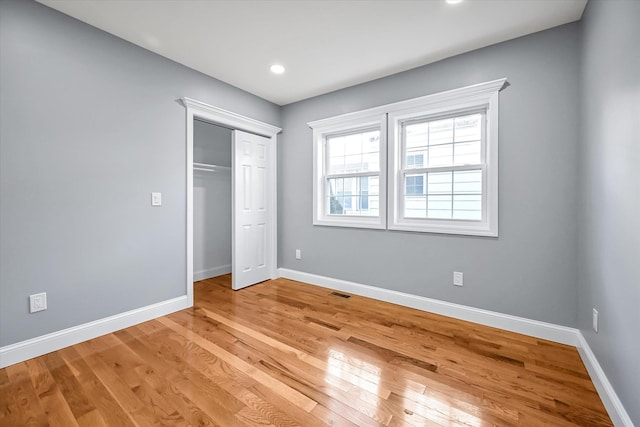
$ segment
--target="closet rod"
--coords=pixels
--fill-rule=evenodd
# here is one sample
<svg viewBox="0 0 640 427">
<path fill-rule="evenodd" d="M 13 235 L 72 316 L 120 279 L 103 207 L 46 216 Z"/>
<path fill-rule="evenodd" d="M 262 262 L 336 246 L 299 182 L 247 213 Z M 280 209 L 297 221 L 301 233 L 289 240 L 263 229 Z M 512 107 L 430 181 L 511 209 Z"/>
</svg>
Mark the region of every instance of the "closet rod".
<svg viewBox="0 0 640 427">
<path fill-rule="evenodd" d="M 229 172 L 231 171 L 231 167 L 215 165 L 211 164 L 195 163 L 193 163 L 193 169 L 196 170 L 210 172 Z"/>
</svg>

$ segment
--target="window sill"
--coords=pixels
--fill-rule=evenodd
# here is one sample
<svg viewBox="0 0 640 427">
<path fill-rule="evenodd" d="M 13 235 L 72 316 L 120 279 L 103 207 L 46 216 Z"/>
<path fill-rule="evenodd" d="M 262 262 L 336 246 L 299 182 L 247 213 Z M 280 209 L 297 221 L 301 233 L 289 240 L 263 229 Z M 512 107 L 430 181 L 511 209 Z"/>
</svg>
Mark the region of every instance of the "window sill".
<svg viewBox="0 0 640 427">
<path fill-rule="evenodd" d="M 439 224 L 438 223 L 420 224 L 405 222 L 393 224 L 389 225 L 388 229 L 394 231 L 402 231 L 446 234 L 492 237 L 498 237 L 498 232 L 497 227 L 491 228 L 487 223 L 474 223 L 464 224 L 452 223 L 447 221 Z"/>
<path fill-rule="evenodd" d="M 320 226 L 328 226 L 339 227 L 356 228 L 379 229 L 386 229 L 386 225 L 381 222 L 380 218 L 373 218 L 367 219 L 348 217 L 350 218 L 338 218 L 334 219 L 325 217 L 320 219 L 314 219 L 313 225 Z"/>
</svg>

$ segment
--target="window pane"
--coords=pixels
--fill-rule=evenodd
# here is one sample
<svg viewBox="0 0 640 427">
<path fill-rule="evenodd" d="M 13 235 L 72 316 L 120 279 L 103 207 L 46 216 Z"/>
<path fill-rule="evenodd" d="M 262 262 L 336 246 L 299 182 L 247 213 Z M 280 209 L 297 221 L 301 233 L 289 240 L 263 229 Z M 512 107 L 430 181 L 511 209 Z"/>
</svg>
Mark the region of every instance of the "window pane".
<svg viewBox="0 0 640 427">
<path fill-rule="evenodd" d="M 369 166 L 367 171 L 379 171 L 380 156 L 379 152 L 375 152 L 373 153 L 366 153 L 363 155 L 364 163 Z"/>
<path fill-rule="evenodd" d="M 361 177 L 360 180 L 360 211 L 368 211 L 369 207 L 369 190 L 368 192 L 369 184 L 369 177 Z"/>
<path fill-rule="evenodd" d="M 338 199 L 340 200 L 345 211 L 347 211 L 351 210 L 352 206 L 352 202 L 351 191 L 346 191 L 342 192 L 338 192 Z"/>
<path fill-rule="evenodd" d="M 354 173 L 380 170 L 380 130 L 373 130 L 354 134 L 337 136 L 328 138 L 326 143 L 328 152 L 327 159 L 327 174 Z"/>
<path fill-rule="evenodd" d="M 482 195 L 453 195 L 453 218 L 463 220 L 482 220 Z"/>
<path fill-rule="evenodd" d="M 368 201 L 369 205 L 368 206 L 369 210 L 368 211 L 364 211 L 363 210 L 362 215 L 374 216 L 378 216 L 379 215 L 379 211 L 380 201 L 379 195 L 372 195 L 374 196 L 369 196 Z"/>
<path fill-rule="evenodd" d="M 331 179 L 327 180 L 328 186 L 328 194 L 332 196 L 337 195 L 338 192 L 342 192 L 344 189 L 344 180 L 340 178 L 336 178 L 338 179 Z"/>
<path fill-rule="evenodd" d="M 455 142 L 478 141 L 481 139 L 481 121 L 482 115 L 478 113 L 479 114 L 475 114 L 457 117 L 455 119 Z"/>
<path fill-rule="evenodd" d="M 348 155 L 344 156 L 344 170 L 340 172 L 348 173 L 351 172 L 357 173 L 362 171 L 365 163 L 363 160 L 362 154 L 357 154 L 353 155 Z"/>
<path fill-rule="evenodd" d="M 428 190 L 428 194 L 452 194 L 452 172 L 440 172 L 438 173 L 427 173 L 428 184 L 427 186 Z"/>
<path fill-rule="evenodd" d="M 453 173 L 454 180 L 453 193 L 458 194 L 482 194 L 482 170 L 473 170 L 471 171 L 457 171 Z"/>
<path fill-rule="evenodd" d="M 428 209 L 427 216 L 428 218 L 437 219 L 451 219 L 452 209 L 452 195 L 433 195 L 429 194 L 427 202 Z"/>
<path fill-rule="evenodd" d="M 453 164 L 453 144 L 447 144 L 432 146 L 430 146 L 429 153 L 429 159 L 428 166 L 431 167 L 449 166 Z"/>
<path fill-rule="evenodd" d="M 405 143 L 407 150 L 425 147 L 428 145 L 429 123 L 427 122 L 420 123 L 415 123 L 407 125 L 405 129 Z"/>
<path fill-rule="evenodd" d="M 408 218 L 427 218 L 427 199 L 426 195 L 406 195 L 404 199 L 404 216 Z"/>
<path fill-rule="evenodd" d="M 405 195 L 424 195 L 424 174 L 419 175 L 407 175 L 405 178 Z"/>
<path fill-rule="evenodd" d="M 331 178 L 327 179 L 327 210 L 330 215 L 379 216 L 379 176 L 366 176 L 364 177 L 342 178 Z"/>
<path fill-rule="evenodd" d="M 478 139 L 478 141 L 474 141 L 461 143 L 456 143 L 454 146 L 454 164 L 456 165 L 477 164 L 481 163 L 481 143 Z"/>
<path fill-rule="evenodd" d="M 454 157 L 453 164 L 457 165 L 472 164 L 481 164 L 482 114 L 475 114 L 457 117 L 455 119 L 455 132 Z"/>
<path fill-rule="evenodd" d="M 453 143 L 454 119 L 446 119 L 442 120 L 433 121 L 429 122 L 429 145 L 431 146 L 440 144 Z"/>
<path fill-rule="evenodd" d="M 424 167 L 424 160 L 427 156 L 428 150 L 428 136 L 429 124 L 425 122 L 426 123 L 417 123 L 408 125 L 404 128 L 405 146 L 405 168 L 409 169 L 420 168 Z"/>
</svg>

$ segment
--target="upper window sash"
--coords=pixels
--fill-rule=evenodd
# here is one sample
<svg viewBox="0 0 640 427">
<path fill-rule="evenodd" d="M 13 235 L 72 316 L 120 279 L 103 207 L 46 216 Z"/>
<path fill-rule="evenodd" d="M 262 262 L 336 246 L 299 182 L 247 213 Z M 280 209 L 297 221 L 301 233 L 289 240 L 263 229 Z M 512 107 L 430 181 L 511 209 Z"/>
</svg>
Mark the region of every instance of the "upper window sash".
<svg viewBox="0 0 640 427">
<path fill-rule="evenodd" d="M 338 133 L 325 135 L 323 138 L 324 159 L 323 170 L 325 177 L 370 176 L 378 176 L 384 165 L 381 164 L 379 158 L 375 169 L 365 170 L 349 171 L 347 167 L 346 158 L 351 155 L 345 153 L 345 166 L 343 171 L 339 172 L 333 172 L 329 170 L 331 163 L 332 153 L 329 144 L 329 140 L 344 137 L 375 132 L 381 133 L 379 125 L 373 127 L 353 129 L 347 132 Z M 378 158 L 380 155 L 381 149 L 379 144 L 378 147 Z M 379 135 L 379 139 L 381 139 L 383 135 Z"/>
<path fill-rule="evenodd" d="M 414 172 L 421 171 L 427 172 L 431 171 L 475 168 L 475 167 L 484 165 L 486 157 L 486 109 L 475 109 L 466 111 L 460 111 L 453 114 L 430 116 L 424 116 L 414 119 L 401 121 L 400 139 L 402 160 L 400 163 L 400 168 L 403 172 L 406 171 Z M 455 123 L 452 132 L 451 142 L 444 142 L 433 144 L 432 145 L 430 139 L 423 153 L 413 147 L 408 147 L 408 135 L 407 127 L 413 125 L 428 124 L 449 119 L 456 119 L 475 115 L 479 115 L 479 131 L 478 140 L 480 148 L 479 157 L 476 162 L 469 162 L 469 155 L 466 162 L 456 161 L 456 156 L 460 156 L 455 150 L 465 144 L 476 142 L 475 138 L 461 141 L 457 140 L 455 133 Z M 432 149 L 440 146 L 453 145 L 452 164 L 432 164 L 430 157 Z M 412 152 L 409 151 L 413 148 Z"/>
</svg>

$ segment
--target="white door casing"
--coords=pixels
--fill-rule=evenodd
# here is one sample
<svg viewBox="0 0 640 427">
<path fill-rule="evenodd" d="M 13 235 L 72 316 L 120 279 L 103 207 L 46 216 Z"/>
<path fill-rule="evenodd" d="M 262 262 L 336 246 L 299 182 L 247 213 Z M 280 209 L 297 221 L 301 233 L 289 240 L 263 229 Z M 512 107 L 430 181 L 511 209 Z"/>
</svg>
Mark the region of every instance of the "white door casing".
<svg viewBox="0 0 640 427">
<path fill-rule="evenodd" d="M 267 177 L 268 167 L 267 152 L 269 139 L 264 137 L 234 129 L 233 134 L 233 186 L 232 195 L 234 211 L 232 218 L 232 245 L 233 249 L 232 288 L 237 290 L 267 280 L 271 277 L 267 260 L 270 256 L 271 238 L 267 201 Z"/>
<path fill-rule="evenodd" d="M 276 180 L 277 156 L 277 134 L 282 130 L 275 126 L 247 117 L 192 99 L 185 97 L 180 99 L 186 110 L 186 240 L 186 292 L 189 306 L 193 306 L 193 146 L 193 119 L 197 118 L 226 127 L 265 136 L 269 138 L 266 157 L 270 166 L 267 170 L 266 201 L 268 208 L 267 216 L 271 235 L 271 241 L 267 259 L 268 268 L 271 278 L 277 278 L 277 223 L 276 219 L 277 211 L 277 184 Z"/>
</svg>

